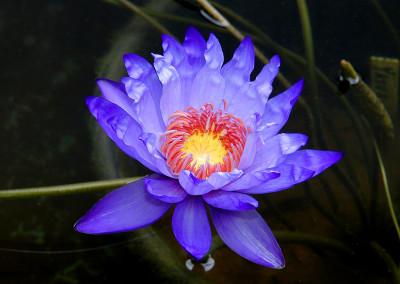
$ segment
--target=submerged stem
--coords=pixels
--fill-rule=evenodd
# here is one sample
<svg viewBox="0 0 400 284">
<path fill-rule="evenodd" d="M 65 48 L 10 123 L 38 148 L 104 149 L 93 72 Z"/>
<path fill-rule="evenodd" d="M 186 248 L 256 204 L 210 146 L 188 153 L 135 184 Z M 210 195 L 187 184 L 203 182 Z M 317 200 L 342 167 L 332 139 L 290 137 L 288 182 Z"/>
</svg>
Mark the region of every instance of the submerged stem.
<svg viewBox="0 0 400 284">
<path fill-rule="evenodd" d="M 26 198 L 33 197 L 54 195 L 69 194 L 73 194 L 89 192 L 94 191 L 112 189 L 117 188 L 140 179 L 144 177 L 136 177 L 132 178 L 124 178 L 109 180 L 90 182 L 72 184 L 42 187 L 28 188 L 18 189 L 0 190 L 0 199 L 19 198 Z"/>
<path fill-rule="evenodd" d="M 308 79 L 306 82 L 311 94 L 311 104 L 316 117 L 315 121 L 316 125 L 316 141 L 313 141 L 315 146 L 321 146 L 326 147 L 325 143 L 322 129 L 322 117 L 319 100 L 315 61 L 312 32 L 310 20 L 307 7 L 305 0 L 297 0 L 301 23 L 305 50 L 307 62 L 307 67 Z"/>
<path fill-rule="evenodd" d="M 388 270 L 391 274 L 393 281 L 393 283 L 398 284 L 400 284 L 400 271 L 392 257 L 390 255 L 385 249 L 376 242 L 372 240 L 369 244 L 372 248 L 383 261 L 387 264 L 388 268 Z"/>
<path fill-rule="evenodd" d="M 126 0 L 115 0 L 119 3 L 135 13 L 136 14 L 141 17 L 145 20 L 151 25 L 162 33 L 165 34 L 169 35 L 173 37 L 174 37 L 172 33 L 162 25 L 160 24 L 143 11 L 141 11 L 143 10 L 131 2 Z"/>
<path fill-rule="evenodd" d="M 400 238 L 400 229 L 394 209 L 388 184 L 386 172 L 379 148 L 376 141 L 372 135 L 372 137 L 373 143 L 376 154 L 378 161 L 382 177 L 382 181 L 384 186 L 385 192 L 392 220 L 396 230 L 399 240 Z"/>
</svg>

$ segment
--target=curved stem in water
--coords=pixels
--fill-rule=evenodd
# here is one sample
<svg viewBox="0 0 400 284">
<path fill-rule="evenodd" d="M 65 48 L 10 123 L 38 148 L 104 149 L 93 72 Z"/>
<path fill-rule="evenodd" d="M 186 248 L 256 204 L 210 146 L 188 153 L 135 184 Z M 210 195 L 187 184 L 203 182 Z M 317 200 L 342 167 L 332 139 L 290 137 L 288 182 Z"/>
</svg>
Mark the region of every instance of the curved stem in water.
<svg viewBox="0 0 400 284">
<path fill-rule="evenodd" d="M 115 0 L 119 3 L 136 14 L 141 17 L 145 20 L 151 25 L 162 33 L 165 34 L 169 35 L 175 38 L 171 32 L 148 15 L 140 8 L 131 2 L 126 0 Z"/>
<path fill-rule="evenodd" d="M 383 261 L 387 264 L 388 268 L 388 270 L 391 274 L 392 275 L 393 283 L 398 284 L 400 284 L 400 271 L 392 257 L 387 253 L 385 249 L 376 242 L 372 241 L 369 244 L 371 247 Z"/>
<path fill-rule="evenodd" d="M 373 143 L 374 147 L 378 161 L 380 170 L 381 171 L 383 186 L 384 184 L 385 193 L 391 216 L 394 225 L 399 239 L 400 241 L 400 229 L 394 209 L 392 200 L 387 179 L 386 171 L 384 165 L 380 152 L 379 148 L 376 141 L 372 135 Z"/>
<path fill-rule="evenodd" d="M 101 190 L 114 189 L 143 178 L 144 177 L 135 177 L 133 178 L 125 178 L 109 180 L 101 181 L 90 182 L 62 185 L 43 187 L 30 188 L 16 189 L 0 190 L 0 199 L 23 198 L 28 198 L 33 197 L 55 195 L 84 193 L 88 192 Z"/>
</svg>

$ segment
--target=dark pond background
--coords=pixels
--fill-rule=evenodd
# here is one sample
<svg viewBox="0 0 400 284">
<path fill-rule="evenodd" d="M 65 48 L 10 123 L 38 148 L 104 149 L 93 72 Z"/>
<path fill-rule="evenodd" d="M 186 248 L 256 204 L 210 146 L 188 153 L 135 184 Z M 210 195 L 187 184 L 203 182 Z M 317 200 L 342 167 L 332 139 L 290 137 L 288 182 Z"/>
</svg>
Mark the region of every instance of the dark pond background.
<svg viewBox="0 0 400 284">
<path fill-rule="evenodd" d="M 323 136 L 326 142 L 324 149 L 345 151 L 346 155 L 339 165 L 328 170 L 319 178 L 285 191 L 257 197 L 260 202 L 259 210 L 277 237 L 286 258 L 286 268 L 274 270 L 248 262 L 225 247 L 213 254 L 216 266 L 206 274 L 199 265 L 190 273 L 184 264 L 188 257 L 175 241 L 170 224 L 172 210 L 153 226 L 135 232 L 101 236 L 88 236 L 73 231 L 73 225 L 106 191 L 58 196 L 0 200 L 0 283 L 133 283 L 144 277 L 147 281 L 187 283 L 393 283 L 393 263 L 398 267 L 400 251 L 399 240 L 390 215 L 378 161 L 368 128 L 361 117 L 365 115 L 373 126 L 376 119 L 364 113 L 351 90 L 340 98 L 335 89 L 342 59 L 349 60 L 368 84 L 373 84 L 370 56 L 400 59 L 400 1 L 324 1 L 311 0 L 307 2 L 312 27 L 316 65 L 330 83 L 318 79 L 318 92 L 323 119 Z M 96 94 L 95 78 L 100 76 L 118 81 L 125 74 L 122 57 L 125 53 L 137 53 L 152 62 L 151 53 L 161 53 L 161 33 L 148 23 L 124 7 L 102 1 L 0 1 L 0 154 L 1 160 L 0 189 L 8 189 L 65 184 L 148 174 L 147 170 L 121 153 L 102 133 L 89 113 L 84 102 L 86 96 Z M 281 72 L 292 83 L 305 76 L 307 84 L 302 96 L 305 102 L 312 105 L 310 78 L 306 66 L 275 46 L 280 46 L 304 58 L 305 51 L 297 1 L 249 1 L 217 1 L 266 34 L 275 44 L 270 44 L 265 38 L 233 17 L 227 16 L 244 33 L 250 32 L 255 43 L 268 58 L 278 53 L 282 60 Z M 206 39 L 211 31 L 218 36 L 228 61 L 239 43 L 233 36 L 209 22 L 197 11 L 186 8 L 174 1 L 133 1 L 140 7 L 147 5 L 147 11 L 182 41 L 188 24 L 197 27 Z M 381 98 L 388 102 L 394 127 L 394 138 L 388 139 L 378 128 L 374 131 L 384 163 L 395 209 L 399 213 L 400 190 L 398 94 L 390 86 L 391 98 Z M 284 131 L 304 133 L 311 136 L 317 133 L 308 119 L 304 107 L 297 104 Z M 323 243 L 297 238 L 286 238 L 284 232 L 295 232 L 325 238 Z M 285 89 L 282 82 L 275 79 L 273 96 Z M 334 240 L 351 249 L 351 253 L 331 245 L 327 240 Z M 254 76 L 261 70 L 262 64 L 257 60 Z M 349 113 L 359 119 L 361 128 L 355 124 Z M 307 148 L 318 148 L 311 140 Z"/>
</svg>

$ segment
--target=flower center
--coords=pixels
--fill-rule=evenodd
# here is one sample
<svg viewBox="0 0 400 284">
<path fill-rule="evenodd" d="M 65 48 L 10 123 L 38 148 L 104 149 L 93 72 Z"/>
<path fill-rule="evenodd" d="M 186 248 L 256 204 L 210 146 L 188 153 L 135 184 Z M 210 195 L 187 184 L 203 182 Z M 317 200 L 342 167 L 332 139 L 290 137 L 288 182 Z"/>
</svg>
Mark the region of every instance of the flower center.
<svg viewBox="0 0 400 284">
<path fill-rule="evenodd" d="M 207 179 L 213 172 L 229 172 L 238 166 L 246 141 L 246 137 L 250 130 L 245 128 L 243 121 L 239 118 L 226 112 L 227 103 L 223 98 L 224 106 L 224 110 L 220 110 L 214 111 L 213 104 L 207 103 L 198 109 L 190 107 L 185 111 L 177 111 L 169 117 L 170 122 L 166 128 L 166 132 L 161 136 L 160 141 L 165 138 L 164 142 L 162 143 L 161 150 L 166 158 L 172 173 L 177 175 L 183 170 L 190 170 L 198 179 Z"/>
</svg>

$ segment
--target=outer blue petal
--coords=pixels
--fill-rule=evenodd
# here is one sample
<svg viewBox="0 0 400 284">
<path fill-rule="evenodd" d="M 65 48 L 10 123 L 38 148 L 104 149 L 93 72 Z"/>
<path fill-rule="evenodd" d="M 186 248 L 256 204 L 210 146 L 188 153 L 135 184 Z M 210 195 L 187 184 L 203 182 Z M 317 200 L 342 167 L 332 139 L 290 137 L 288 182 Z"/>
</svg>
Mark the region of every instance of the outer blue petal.
<svg viewBox="0 0 400 284">
<path fill-rule="evenodd" d="M 268 98 L 272 90 L 272 82 L 274 78 L 277 74 L 279 70 L 279 56 L 274 56 L 269 64 L 265 66 L 258 76 L 254 82 L 248 82 L 242 85 L 232 98 L 231 104 L 228 105 L 228 112 L 236 116 L 241 117 L 245 121 L 250 117 L 256 113 L 262 115 L 264 111 Z"/>
<path fill-rule="evenodd" d="M 154 65 L 160 80 L 163 86 L 163 93 L 160 100 L 160 106 L 161 112 L 165 125 L 168 125 L 168 121 L 170 116 L 175 112 L 179 110 L 184 110 L 184 103 L 182 99 L 181 88 L 181 84 L 179 75 L 176 69 L 169 63 L 168 63 L 164 57 L 159 55 L 153 54 L 155 60 Z"/>
<path fill-rule="evenodd" d="M 202 195 L 214 190 L 218 189 L 224 186 L 230 182 L 239 178 L 242 176 L 243 172 L 239 170 L 235 169 L 231 172 L 217 172 L 212 174 L 209 178 L 204 180 L 196 178 L 193 173 L 187 170 L 182 170 L 179 175 L 179 181 L 181 185 L 188 194 L 193 195 Z"/>
<path fill-rule="evenodd" d="M 281 174 L 275 170 L 274 170 L 266 169 L 268 170 L 261 171 L 257 171 L 249 172 L 245 174 L 239 179 L 234 181 L 223 187 L 222 188 L 223 190 L 228 191 L 242 191 L 246 189 L 255 187 L 264 184 L 272 179 L 276 179 L 276 178 L 280 177 Z"/>
<path fill-rule="evenodd" d="M 215 106 L 219 106 L 221 103 L 225 88 L 225 79 L 221 76 L 220 71 L 224 59 L 221 47 L 216 37 L 211 33 L 207 45 L 207 49 L 204 54 L 206 61 L 205 65 L 197 74 L 193 82 L 190 94 L 189 105 L 198 108 L 202 106 L 206 103 L 211 103 Z"/>
<path fill-rule="evenodd" d="M 158 105 L 157 109 L 159 110 L 159 102 L 162 92 L 162 86 L 153 66 L 147 61 L 143 58 L 137 55 L 133 54 L 126 54 L 123 58 L 128 73 L 130 77 L 138 80 L 142 82 L 146 85 L 149 90 L 152 97 L 155 102 L 155 105 Z"/>
<path fill-rule="evenodd" d="M 261 132 L 262 139 L 267 139 L 278 133 L 287 121 L 293 106 L 297 100 L 301 92 L 303 85 L 303 79 L 293 85 L 288 89 L 282 93 L 274 97 L 267 102 L 264 112 L 259 122 L 259 126 L 257 130 Z"/>
<path fill-rule="evenodd" d="M 273 268 L 281 268 L 285 266 L 283 254 L 273 234 L 263 219 L 255 210 L 239 211 L 230 211 L 222 209 L 218 209 L 210 206 L 210 211 L 213 222 L 216 229 L 221 238 L 225 243 L 229 247 L 239 255 L 251 261 L 261 265 Z"/>
<path fill-rule="evenodd" d="M 197 259 L 201 259 L 209 251 L 211 244 L 211 230 L 207 215 L 207 214 L 203 199 L 200 197 L 187 196 L 185 200 L 177 204 L 175 208 L 172 220 L 172 227 L 175 237 L 183 248 L 191 255 Z"/>
<path fill-rule="evenodd" d="M 162 35 L 163 41 L 162 45 L 164 50 L 164 56 L 165 60 L 175 68 L 179 75 L 180 80 L 181 92 L 181 101 L 182 109 L 180 110 L 185 110 L 189 105 L 189 94 L 195 74 L 194 68 L 190 65 L 189 61 L 188 56 L 184 48 L 173 38 L 167 35 Z"/>
<path fill-rule="evenodd" d="M 283 162 L 285 164 L 290 164 L 298 166 L 314 171 L 313 177 L 319 174 L 324 170 L 330 166 L 337 162 L 342 158 L 343 154 L 342 152 L 325 151 L 317 150 L 299 150 L 299 151 L 289 154 Z"/>
<path fill-rule="evenodd" d="M 245 189 L 239 191 L 243 193 L 254 194 L 262 194 L 267 193 L 274 192 L 292 187 L 296 184 L 303 182 L 307 180 L 313 176 L 314 172 L 313 170 L 307 169 L 299 166 L 283 164 L 279 164 L 281 165 L 268 170 L 273 170 L 281 174 L 280 176 L 254 187 Z"/>
<path fill-rule="evenodd" d="M 210 175 L 210 177 L 206 180 L 215 188 L 213 189 L 218 189 L 224 186 L 230 182 L 239 179 L 243 174 L 242 170 L 234 169 L 233 171 L 229 172 L 216 172 Z"/>
<path fill-rule="evenodd" d="M 158 114 L 154 116 L 156 120 L 158 118 L 157 126 L 159 123 L 161 129 L 165 129 L 165 125 L 160 120 L 160 99 L 162 94 L 163 88 L 161 83 L 153 66 L 147 61 L 143 58 L 137 55 L 133 54 L 126 54 L 123 58 L 127 70 L 130 77 L 139 81 L 143 83 L 148 91 L 149 96 L 141 100 L 143 101 L 136 100 L 137 105 L 136 107 L 136 111 L 140 116 L 144 109 L 150 107 L 154 108 L 154 112 Z M 146 124 L 145 131 L 152 132 L 148 123 L 144 123 Z"/>
<path fill-rule="evenodd" d="M 242 170 L 247 168 L 251 165 L 253 164 L 255 157 L 257 149 L 257 144 L 259 137 L 258 133 L 252 133 L 247 136 L 247 137 L 245 145 L 238 167 L 238 169 Z"/>
<path fill-rule="evenodd" d="M 232 59 L 226 64 L 222 67 L 221 72 L 222 77 L 225 79 L 226 85 L 224 96 L 229 106 L 232 98 L 243 84 L 250 81 L 250 75 L 254 67 L 254 48 L 251 40 L 247 35 L 243 40 L 240 45 L 236 50 L 234 54 Z"/>
<path fill-rule="evenodd" d="M 207 44 L 199 32 L 193 27 L 189 27 L 186 32 L 185 39 L 183 43 L 183 47 L 188 55 L 188 59 L 190 64 L 193 68 L 194 74 L 196 74 L 205 64 L 204 52 L 205 52 L 207 48 Z"/>
<path fill-rule="evenodd" d="M 305 145 L 308 139 L 306 135 L 294 133 L 282 133 L 268 139 L 264 142 L 265 146 L 256 153 L 255 158 L 252 165 L 245 170 L 246 173 L 250 171 L 254 171 L 265 170 L 263 169 L 274 167 L 279 159 L 284 155 L 292 153 L 298 150 L 300 147 Z"/>
<path fill-rule="evenodd" d="M 255 199 L 248 195 L 235 192 L 229 192 L 221 190 L 215 190 L 217 191 L 212 191 L 202 196 L 208 204 L 217 208 L 236 211 L 240 211 L 254 209 L 258 207 L 258 203 Z"/>
<path fill-rule="evenodd" d="M 121 79 L 121 81 L 125 86 L 126 91 L 129 97 L 133 99 L 135 102 L 134 106 L 137 117 L 143 128 L 143 131 L 151 133 L 155 133 L 157 136 L 162 134 L 165 130 L 165 125 L 162 118 L 160 110 L 160 100 L 158 96 L 152 96 L 150 90 L 147 85 L 139 80 L 127 77 Z"/>
<path fill-rule="evenodd" d="M 149 153 L 151 154 L 152 158 L 152 164 L 157 168 L 158 172 L 172 178 L 176 176 L 170 172 L 170 169 L 166 162 L 165 158 L 158 150 L 160 146 L 159 143 L 159 137 L 152 133 L 148 133 L 144 132 L 138 136 L 138 139 L 141 140 L 146 147 Z"/>
<path fill-rule="evenodd" d="M 138 121 L 137 115 L 134 109 L 134 101 L 126 94 L 125 88 L 123 84 L 106 79 L 101 78 L 96 80 L 96 82 L 104 98 L 112 103 L 116 104 L 124 110 L 137 121 Z"/>
<path fill-rule="evenodd" d="M 151 175 L 151 176 L 144 178 L 145 188 L 153 197 L 165 202 L 171 203 L 175 203 L 180 202 L 186 198 L 187 194 L 179 184 L 178 180 L 174 179 L 168 179 L 161 175 Z"/>
<path fill-rule="evenodd" d="M 142 129 L 138 123 L 120 107 L 100 97 L 87 97 L 86 102 L 90 111 L 107 134 L 117 145 L 120 149 L 130 156 L 134 158 L 150 169 L 156 172 L 160 171 L 153 165 L 152 160 L 153 159 L 142 141 L 140 141 L 138 137 L 142 134 Z"/>
<path fill-rule="evenodd" d="M 152 197 L 144 188 L 144 182 L 143 179 L 124 186 L 111 192 L 93 206 L 91 210 L 84 215 L 75 225 L 75 229 L 80 232 L 90 234 L 102 234 L 128 231 L 138 229 L 149 225 L 158 220 L 170 208 L 171 204 L 163 202 Z"/>
<path fill-rule="evenodd" d="M 209 192 L 215 188 L 206 180 L 202 180 L 195 177 L 192 172 L 191 172 L 187 170 L 182 170 L 179 174 L 179 182 L 186 192 L 191 195 L 202 195 Z"/>
</svg>

